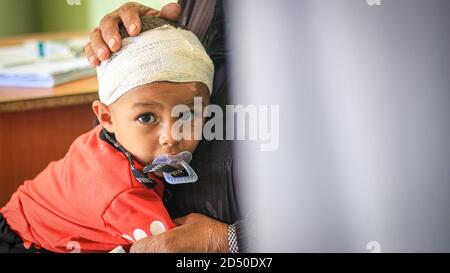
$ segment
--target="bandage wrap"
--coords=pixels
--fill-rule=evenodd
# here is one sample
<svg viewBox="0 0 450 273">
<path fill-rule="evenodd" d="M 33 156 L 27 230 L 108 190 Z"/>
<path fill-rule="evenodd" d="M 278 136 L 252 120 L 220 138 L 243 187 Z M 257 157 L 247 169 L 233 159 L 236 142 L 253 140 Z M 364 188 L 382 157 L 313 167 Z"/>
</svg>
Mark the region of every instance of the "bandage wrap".
<svg viewBox="0 0 450 273">
<path fill-rule="evenodd" d="M 101 63 L 97 70 L 99 85 L 99 93 L 100 101 L 106 105 L 110 105 L 126 93 L 135 88 L 149 83 L 166 81 L 179 83 L 198 82 L 204 83 L 212 94 L 214 71 L 214 66 L 198 38 L 191 32 L 183 29 L 165 25 L 143 33 L 136 37 L 124 38 L 121 50 L 113 54 L 110 59 Z"/>
</svg>

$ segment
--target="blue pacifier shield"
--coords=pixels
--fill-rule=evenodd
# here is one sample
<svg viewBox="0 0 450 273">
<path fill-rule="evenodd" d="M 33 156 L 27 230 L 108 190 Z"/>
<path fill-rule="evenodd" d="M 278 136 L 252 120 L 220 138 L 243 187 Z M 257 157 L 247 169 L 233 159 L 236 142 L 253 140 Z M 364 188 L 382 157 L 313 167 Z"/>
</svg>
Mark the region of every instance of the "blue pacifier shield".
<svg viewBox="0 0 450 273">
<path fill-rule="evenodd" d="M 167 183 L 174 185 L 182 184 L 191 183 L 197 182 L 198 177 L 194 170 L 190 167 L 188 163 L 192 161 L 192 153 L 185 151 L 175 155 L 161 155 L 154 159 L 153 165 L 160 164 L 170 165 L 179 169 L 184 169 L 187 174 L 186 176 L 173 176 L 169 173 L 163 171 L 163 175 Z"/>
</svg>

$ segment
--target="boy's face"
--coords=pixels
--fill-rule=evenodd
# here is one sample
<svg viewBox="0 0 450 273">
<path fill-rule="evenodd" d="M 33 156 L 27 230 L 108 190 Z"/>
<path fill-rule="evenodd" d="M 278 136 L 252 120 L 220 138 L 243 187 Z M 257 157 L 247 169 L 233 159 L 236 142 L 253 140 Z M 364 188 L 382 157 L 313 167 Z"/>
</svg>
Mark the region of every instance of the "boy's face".
<svg viewBox="0 0 450 273">
<path fill-rule="evenodd" d="M 140 162 L 145 165 L 151 164 L 156 157 L 163 154 L 175 155 L 183 151 L 188 151 L 192 152 L 197 148 L 199 141 L 194 139 L 194 123 L 197 122 L 197 128 L 202 128 L 204 121 L 201 113 L 194 113 L 194 97 L 202 97 L 203 109 L 209 102 L 209 93 L 208 89 L 205 85 L 198 83 L 180 83 L 156 82 L 136 88 L 128 92 L 108 107 L 98 101 L 93 103 L 93 108 L 102 126 L 110 132 L 115 134 L 116 140 L 135 157 Z M 191 119 L 191 139 L 180 139 L 172 134 L 172 126 L 181 118 L 184 122 Z M 184 113 L 182 117 L 171 117 L 172 109 L 178 105 L 185 105 L 191 109 L 191 111 Z"/>
</svg>

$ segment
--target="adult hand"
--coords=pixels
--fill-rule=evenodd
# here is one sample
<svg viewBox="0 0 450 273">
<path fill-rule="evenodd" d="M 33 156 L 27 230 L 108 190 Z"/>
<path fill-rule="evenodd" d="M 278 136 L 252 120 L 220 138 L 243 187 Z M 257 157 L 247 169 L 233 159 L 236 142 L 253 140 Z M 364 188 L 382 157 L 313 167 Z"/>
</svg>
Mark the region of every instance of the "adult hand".
<svg viewBox="0 0 450 273">
<path fill-rule="evenodd" d="M 228 225 L 208 217 L 201 214 L 190 214 L 187 216 L 173 220 L 179 226 L 175 228 L 158 235 L 145 238 L 135 243 L 131 248 L 131 253 L 217 253 L 225 253 L 229 252 L 228 239 Z"/>
<path fill-rule="evenodd" d="M 85 48 L 85 54 L 92 66 L 98 66 L 100 62 L 109 59 L 111 52 L 117 52 L 121 47 L 122 42 L 119 30 L 119 23 L 122 21 L 130 36 L 137 36 L 141 31 L 141 24 L 140 17 L 145 15 L 158 16 L 165 19 L 173 21 L 178 21 L 181 15 L 181 6 L 177 3 L 170 3 L 166 5 L 159 11 L 149 7 L 136 3 L 131 2 L 125 4 L 118 9 L 105 16 L 101 21 L 99 26 L 92 30 L 90 36 L 90 43 L 87 44 Z"/>
</svg>

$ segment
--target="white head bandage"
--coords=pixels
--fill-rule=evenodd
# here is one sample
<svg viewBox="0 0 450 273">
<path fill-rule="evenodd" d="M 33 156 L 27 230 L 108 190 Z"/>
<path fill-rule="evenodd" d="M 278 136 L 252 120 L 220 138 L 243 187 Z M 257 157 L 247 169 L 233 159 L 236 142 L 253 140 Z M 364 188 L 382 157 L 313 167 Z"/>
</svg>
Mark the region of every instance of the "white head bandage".
<svg viewBox="0 0 450 273">
<path fill-rule="evenodd" d="M 127 92 L 137 87 L 154 82 L 166 81 L 179 83 L 196 82 L 204 83 L 212 94 L 213 79 L 214 75 L 214 66 L 198 38 L 192 32 L 182 29 L 167 25 L 143 33 L 136 37 L 129 37 L 124 39 L 122 49 L 113 55 L 110 59 L 101 63 L 97 70 L 99 85 L 99 93 L 100 101 L 109 106 Z"/>
</svg>

